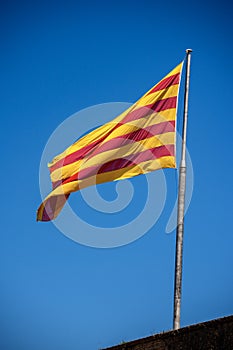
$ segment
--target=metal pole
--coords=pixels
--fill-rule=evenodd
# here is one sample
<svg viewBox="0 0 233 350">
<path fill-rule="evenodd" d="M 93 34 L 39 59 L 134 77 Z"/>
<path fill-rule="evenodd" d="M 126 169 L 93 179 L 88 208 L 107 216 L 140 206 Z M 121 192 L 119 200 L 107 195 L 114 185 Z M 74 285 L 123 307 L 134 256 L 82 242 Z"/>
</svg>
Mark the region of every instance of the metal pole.
<svg viewBox="0 0 233 350">
<path fill-rule="evenodd" d="M 186 177 L 186 144 L 187 130 L 188 108 L 189 86 L 190 75 L 191 49 L 186 49 L 186 71 L 185 82 L 184 105 L 183 123 L 182 140 L 182 144 L 181 159 L 179 171 L 179 182 L 178 205 L 177 220 L 176 243 L 176 251 L 175 274 L 174 297 L 174 308 L 173 329 L 180 329 L 180 319 L 181 299 L 182 277 L 183 236 L 184 232 L 184 219 L 185 199 Z"/>
</svg>

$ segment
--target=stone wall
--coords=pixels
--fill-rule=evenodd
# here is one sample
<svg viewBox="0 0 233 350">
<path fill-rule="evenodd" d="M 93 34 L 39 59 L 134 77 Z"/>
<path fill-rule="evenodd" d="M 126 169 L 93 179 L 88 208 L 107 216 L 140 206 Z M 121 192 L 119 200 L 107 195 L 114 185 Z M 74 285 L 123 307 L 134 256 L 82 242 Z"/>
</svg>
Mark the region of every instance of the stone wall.
<svg viewBox="0 0 233 350">
<path fill-rule="evenodd" d="M 105 349 L 118 350 L 233 350 L 233 316 L 231 316 L 222 318 L 198 324 L 179 329 L 179 330 L 162 333 L 151 336 L 141 339 L 118 345 Z"/>
</svg>

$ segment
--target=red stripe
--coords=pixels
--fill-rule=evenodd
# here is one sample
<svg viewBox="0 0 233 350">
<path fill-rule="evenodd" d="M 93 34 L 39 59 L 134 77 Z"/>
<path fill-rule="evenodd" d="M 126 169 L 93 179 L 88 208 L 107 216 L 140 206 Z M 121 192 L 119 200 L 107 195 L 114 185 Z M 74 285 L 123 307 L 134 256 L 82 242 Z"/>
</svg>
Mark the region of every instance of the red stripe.
<svg viewBox="0 0 233 350">
<path fill-rule="evenodd" d="M 46 201 L 43 211 L 42 217 L 42 221 L 49 221 L 53 219 L 53 213 L 54 215 L 52 208 L 55 207 L 56 201 L 56 197 L 52 197 L 47 201 Z"/>
<path fill-rule="evenodd" d="M 172 121 L 168 122 L 164 122 L 150 126 L 146 128 L 137 130 L 133 132 L 119 136 L 115 138 L 110 140 L 96 148 L 91 154 L 92 155 L 88 155 L 88 159 L 90 159 L 94 156 L 98 154 L 102 153 L 106 151 L 116 149 L 124 146 L 128 144 L 132 143 L 151 137 L 169 132 L 174 132 L 175 130 L 175 121 Z M 54 189 L 59 185 L 61 184 L 62 180 L 58 180 L 58 181 L 53 182 L 53 189 Z"/>
<path fill-rule="evenodd" d="M 137 142 L 151 137 L 169 132 L 174 132 L 175 130 L 175 121 L 171 121 L 171 122 L 166 121 L 161 123 L 146 127 L 147 128 L 141 128 L 137 130 L 124 135 L 118 136 L 106 142 L 102 145 L 95 149 L 94 151 L 88 159 L 89 159 L 96 155 L 106 151 L 116 149 L 124 146 L 133 142 Z"/>
<path fill-rule="evenodd" d="M 107 137 L 116 129 L 121 125 L 131 121 L 136 120 L 148 116 L 154 112 L 158 112 L 172 108 L 176 108 L 176 103 L 177 97 L 172 97 L 157 101 L 153 104 L 147 105 L 149 106 L 140 107 L 126 115 L 122 122 L 117 124 L 107 133 L 105 135 L 94 142 L 84 147 L 79 150 L 74 152 L 63 158 L 50 167 L 50 173 L 57 169 L 61 167 L 72 163 L 84 158 L 88 153 L 94 151 L 98 144 L 99 144 Z"/>
<path fill-rule="evenodd" d="M 174 156 L 174 145 L 165 145 L 167 146 L 162 146 L 143 151 L 135 154 L 130 155 L 124 158 L 121 158 L 110 161 L 102 165 L 91 166 L 87 168 L 82 170 L 70 177 L 66 179 L 61 180 L 55 184 L 57 186 L 63 184 L 69 183 L 73 181 L 82 180 L 94 175 L 100 174 L 105 172 L 118 170 L 131 165 L 136 165 L 144 161 L 157 159 L 161 157 L 168 156 Z"/>
<path fill-rule="evenodd" d="M 148 150 L 146 150 L 135 155 L 130 156 L 125 159 L 117 159 L 109 162 L 100 167 L 98 171 L 98 174 L 112 171 L 116 170 L 133 165 L 136 165 L 148 160 L 154 160 L 165 156 L 169 156 L 174 155 L 174 145 L 168 145 L 166 146 L 162 146 L 158 147 Z"/>
<path fill-rule="evenodd" d="M 168 146 L 163 146 L 144 151 L 130 156 L 126 159 L 122 158 L 110 161 L 102 165 L 101 167 L 95 166 L 80 171 L 80 173 L 73 176 L 63 182 L 63 184 L 87 178 L 90 176 L 107 172 L 109 172 L 140 164 L 142 162 L 149 160 L 154 160 L 166 156 L 174 156 L 174 145 L 166 145 Z M 65 195 L 60 195 L 49 198 L 45 203 L 42 216 L 42 221 L 49 221 L 54 219 L 55 209 L 56 209 L 57 201 L 61 201 L 59 205 L 63 207 L 70 194 Z"/>
<path fill-rule="evenodd" d="M 159 112 L 165 110 L 173 108 L 176 108 L 176 104 L 177 96 L 156 101 L 155 103 L 146 106 L 140 107 L 134 110 L 128 114 L 126 116 L 122 121 L 122 123 L 126 123 L 135 120 L 148 116 L 155 112 Z"/>
<path fill-rule="evenodd" d="M 45 203 L 42 215 L 42 221 L 50 221 L 54 219 L 54 217 L 57 201 L 60 201 L 60 204 L 63 206 L 66 201 L 69 197 L 69 194 L 65 195 L 55 196 L 49 198 Z"/>
<path fill-rule="evenodd" d="M 148 95 L 154 92 L 165 89 L 173 85 L 175 85 L 179 84 L 180 74 L 181 73 L 177 73 L 177 74 L 170 76 L 164 79 L 155 86 L 147 95 Z"/>
<path fill-rule="evenodd" d="M 61 167 L 69 164 L 84 158 L 88 152 L 94 150 L 96 146 L 100 143 L 112 132 L 121 125 L 122 125 L 122 123 L 118 123 L 120 124 L 117 124 L 106 134 L 102 137 L 95 141 L 68 155 L 58 161 L 53 165 L 50 168 L 50 173 L 51 173 L 55 170 Z"/>
</svg>

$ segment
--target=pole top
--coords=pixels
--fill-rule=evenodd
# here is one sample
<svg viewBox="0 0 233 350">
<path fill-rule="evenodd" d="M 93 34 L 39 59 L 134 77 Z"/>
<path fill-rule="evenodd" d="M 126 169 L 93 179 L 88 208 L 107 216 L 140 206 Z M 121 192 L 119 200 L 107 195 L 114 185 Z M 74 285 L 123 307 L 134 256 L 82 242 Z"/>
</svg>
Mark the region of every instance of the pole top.
<svg viewBox="0 0 233 350">
<path fill-rule="evenodd" d="M 186 53 L 188 54 L 192 52 L 194 50 L 190 49 L 186 49 Z"/>
</svg>

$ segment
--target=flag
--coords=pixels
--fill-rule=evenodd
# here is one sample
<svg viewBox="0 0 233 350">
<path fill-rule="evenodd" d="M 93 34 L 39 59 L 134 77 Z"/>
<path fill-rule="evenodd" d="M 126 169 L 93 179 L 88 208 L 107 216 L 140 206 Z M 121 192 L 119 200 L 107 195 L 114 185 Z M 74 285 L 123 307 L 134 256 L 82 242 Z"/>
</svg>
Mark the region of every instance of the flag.
<svg viewBox="0 0 233 350">
<path fill-rule="evenodd" d="M 59 155 L 54 158 L 48 165 L 53 189 L 40 206 L 37 212 L 37 221 L 49 221 L 55 219 L 60 212 L 71 193 L 92 185 L 129 178 L 163 168 L 176 168 L 175 154 L 177 101 L 183 61 L 129 108 L 113 120 L 89 133 L 78 140 Z"/>
</svg>

